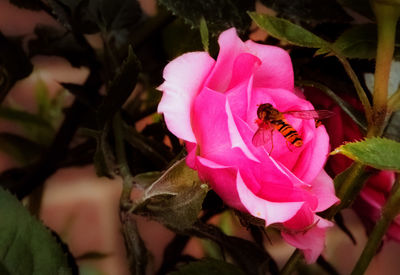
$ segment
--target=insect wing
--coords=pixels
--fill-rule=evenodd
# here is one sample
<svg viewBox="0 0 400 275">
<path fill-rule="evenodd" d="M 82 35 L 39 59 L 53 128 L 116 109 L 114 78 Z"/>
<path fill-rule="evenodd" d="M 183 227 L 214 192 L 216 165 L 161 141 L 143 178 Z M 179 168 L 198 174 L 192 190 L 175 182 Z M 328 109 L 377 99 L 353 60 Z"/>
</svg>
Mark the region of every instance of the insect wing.
<svg viewBox="0 0 400 275">
<path fill-rule="evenodd" d="M 316 120 L 325 119 L 331 117 L 334 115 L 334 112 L 332 112 L 328 110 L 304 110 L 300 111 L 291 111 L 283 112 L 283 114 L 288 115 L 290 115 L 297 118 L 304 119 L 318 119 Z"/>
<path fill-rule="evenodd" d="M 270 147 L 270 144 L 272 147 L 272 134 L 273 128 L 267 127 L 259 127 L 257 131 L 255 133 L 252 139 L 252 142 L 255 147 L 266 146 Z"/>
</svg>

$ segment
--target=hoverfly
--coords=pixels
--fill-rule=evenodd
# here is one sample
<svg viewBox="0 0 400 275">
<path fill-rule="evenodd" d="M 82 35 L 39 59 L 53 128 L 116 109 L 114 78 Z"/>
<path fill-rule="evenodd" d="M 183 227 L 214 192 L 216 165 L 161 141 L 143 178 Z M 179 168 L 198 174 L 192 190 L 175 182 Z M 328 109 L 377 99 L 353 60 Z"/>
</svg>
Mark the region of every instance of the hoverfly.
<svg viewBox="0 0 400 275">
<path fill-rule="evenodd" d="M 252 140 L 253 145 L 257 147 L 262 146 L 270 146 L 270 154 L 273 147 L 272 135 L 273 137 L 273 131 L 276 130 L 286 139 L 287 143 L 295 147 L 300 147 L 303 145 L 303 141 L 299 134 L 288 122 L 283 115 L 290 115 L 296 118 L 305 119 L 314 119 L 317 127 L 321 125 L 320 120 L 330 117 L 335 113 L 327 110 L 311 110 L 291 111 L 281 112 L 276 109 L 269 103 L 260 104 L 257 110 L 257 118 L 256 123 L 258 124 L 258 128 L 253 137 Z"/>
</svg>

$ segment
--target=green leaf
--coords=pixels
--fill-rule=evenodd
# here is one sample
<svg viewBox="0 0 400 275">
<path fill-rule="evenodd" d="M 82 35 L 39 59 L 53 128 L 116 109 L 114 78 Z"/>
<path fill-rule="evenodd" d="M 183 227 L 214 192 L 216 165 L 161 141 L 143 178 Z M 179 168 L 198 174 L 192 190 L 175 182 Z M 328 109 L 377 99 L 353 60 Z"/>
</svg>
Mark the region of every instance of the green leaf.
<svg viewBox="0 0 400 275">
<path fill-rule="evenodd" d="M 44 148 L 38 144 L 20 136 L 12 134 L 6 133 L 0 133 L 0 150 L 9 155 L 16 161 L 23 165 L 27 165 L 33 163 L 40 155 Z"/>
<path fill-rule="evenodd" d="M 116 30 L 129 29 L 137 24 L 141 18 L 142 14 L 141 8 L 138 1 L 132 0 L 90 0 L 87 8 L 81 8 L 81 16 L 86 16 L 88 20 L 96 24 L 100 30 L 108 32 L 112 30 Z"/>
<path fill-rule="evenodd" d="M 197 172 L 188 167 L 184 159 L 177 162 L 171 167 L 157 180 L 145 190 L 141 201 L 134 210 L 135 214 L 148 215 L 169 227 L 180 231 L 190 227 L 196 220 L 201 209 L 202 203 L 208 190 L 207 185 L 201 182 L 198 177 Z"/>
<path fill-rule="evenodd" d="M 138 23 L 141 18 L 142 14 L 141 8 L 137 1 L 131 0 L 48 0 L 48 3 L 61 23 L 70 30 L 74 27 L 78 31 L 85 33 L 96 33 L 100 31 L 107 32 L 111 30 L 119 30 L 129 28 Z M 122 33 L 121 32 L 113 34 L 117 36 Z"/>
<path fill-rule="evenodd" d="M 174 14 L 182 18 L 193 27 L 198 28 L 202 17 L 204 17 L 207 22 L 209 31 L 213 36 L 231 27 L 235 27 L 240 33 L 244 33 L 249 28 L 251 21 L 246 14 L 246 11 L 255 9 L 255 0 L 194 0 L 190 1 L 184 0 L 160 0 L 158 1 Z"/>
<path fill-rule="evenodd" d="M 109 85 L 107 90 L 107 94 L 104 98 L 102 103 L 99 107 L 98 112 L 98 120 L 100 125 L 104 125 L 105 122 L 114 116 L 114 114 L 118 111 L 128 98 L 132 92 L 136 84 L 140 69 L 140 63 L 133 51 L 132 47 L 129 47 L 128 54 L 126 58 L 118 70 L 114 78 Z"/>
<path fill-rule="evenodd" d="M 206 20 L 205 20 L 203 16 L 200 21 L 200 31 L 202 43 L 203 45 L 204 51 L 208 52 L 209 50 L 209 34 Z"/>
<path fill-rule="evenodd" d="M 64 89 L 59 90 L 53 98 L 51 98 L 48 90 L 46 84 L 40 79 L 36 82 L 35 89 L 35 95 L 37 106 L 38 116 L 45 120 L 55 128 L 59 125 L 63 116 L 63 111 L 62 113 L 65 98 L 68 92 Z"/>
<path fill-rule="evenodd" d="M 290 43 L 299 46 L 313 48 L 317 48 L 321 50 L 319 54 L 330 52 L 331 47 L 330 43 L 315 35 L 314 34 L 298 25 L 294 24 L 287 20 L 269 15 L 265 14 L 259 14 L 255 12 L 249 12 L 250 16 L 258 26 L 265 30 L 272 36 L 276 38 Z"/>
<path fill-rule="evenodd" d="M 68 261 L 66 256 L 57 242 L 48 229 L 40 222 L 30 215 L 26 209 L 21 205 L 19 201 L 8 192 L 0 187 L 0 215 L 1 219 L 0 228 L 0 269 L 7 270 L 7 273 L 0 273 L 2 274 L 23 275 L 27 274 L 38 275 L 65 275 L 72 274 L 71 270 L 68 265 Z"/>
<path fill-rule="evenodd" d="M 196 222 L 188 231 L 189 234 L 197 237 L 210 239 L 219 245 L 232 259 L 245 273 L 250 275 L 267 274 L 267 270 L 272 274 L 278 274 L 278 268 L 275 262 L 271 257 L 259 244 L 234 236 L 229 236 L 223 233 L 220 228 L 212 225 L 199 222 Z"/>
<path fill-rule="evenodd" d="M 223 260 L 224 258 L 223 251 L 222 251 L 220 246 L 214 242 L 208 239 L 201 239 L 202 247 L 205 257 L 209 257 L 214 259 Z"/>
<path fill-rule="evenodd" d="M 0 103 L 2 102 L 9 91 L 17 81 L 26 77 L 32 72 L 33 67 L 29 59 L 26 55 L 22 47 L 22 41 L 13 40 L 6 38 L 0 31 Z"/>
<path fill-rule="evenodd" d="M 0 106 L 0 118 L 15 122 L 21 125 L 27 125 L 25 126 L 31 125 L 45 131 L 53 131 L 52 127 L 51 126 L 48 122 L 36 115 L 27 112 L 14 109 Z"/>
<path fill-rule="evenodd" d="M 38 115 L 43 118 L 44 117 L 45 117 L 47 112 L 50 108 L 51 102 L 48 90 L 46 84 L 42 79 L 38 79 L 36 83 L 35 84 L 35 98 L 37 106 L 38 111 Z"/>
<path fill-rule="evenodd" d="M 114 155 L 110 146 L 107 141 L 107 137 L 109 132 L 109 128 L 108 123 L 101 132 L 96 130 L 85 128 L 81 128 L 79 132 L 81 135 L 96 139 L 96 149 L 93 158 L 94 165 L 95 167 L 97 177 L 103 177 L 113 178 L 112 172 L 114 160 Z"/>
<path fill-rule="evenodd" d="M 60 83 L 63 87 L 65 89 L 70 93 L 75 96 L 76 99 L 82 103 L 82 104 L 87 106 L 90 110 L 95 109 L 99 103 L 101 98 L 98 96 L 94 97 L 92 94 L 87 92 L 87 88 L 83 85 L 74 84 L 70 83 Z"/>
<path fill-rule="evenodd" d="M 269 8 L 270 8 L 277 12 L 279 17 L 284 17 L 296 22 L 305 22 L 309 24 L 334 23 L 345 23 L 350 22 L 351 18 L 338 3 L 334 0 L 326 0 L 322 1 L 318 0 L 293 0 L 289 1 L 285 0 L 261 0 L 262 3 Z"/>
<path fill-rule="evenodd" d="M 14 122 L 23 128 L 26 133 L 26 136 L 33 141 L 45 146 L 49 145 L 55 133 L 55 131 L 51 125 L 51 124 L 39 116 L 26 112 L 10 108 L 0 106 L 0 119 L 5 119 Z"/>
<path fill-rule="evenodd" d="M 163 43 L 163 47 L 167 54 L 168 58 L 172 59 L 178 56 L 187 52 L 194 51 L 200 51 L 202 50 L 201 46 L 202 42 L 198 31 L 192 28 L 188 25 L 184 23 L 183 19 L 177 19 L 172 22 L 167 26 L 163 30 L 162 35 Z"/>
<path fill-rule="evenodd" d="M 138 174 L 134 176 L 133 180 L 135 183 L 136 184 L 143 188 L 147 188 L 150 184 L 154 183 L 156 180 L 162 176 L 162 173 L 158 171 L 153 171 L 155 172 L 149 172 Z"/>
<path fill-rule="evenodd" d="M 214 259 L 209 258 L 207 259 L 203 259 L 199 261 L 192 262 L 179 268 L 180 270 L 168 273 L 170 275 L 205 275 L 203 274 L 212 275 L 244 275 L 245 273 L 236 266 L 226 262 Z"/>
<path fill-rule="evenodd" d="M 88 66 L 92 61 L 85 48 L 77 42 L 76 38 L 72 32 L 63 30 L 49 26 L 44 26 L 40 25 L 35 27 L 34 31 L 36 38 L 29 40 L 28 45 L 29 55 L 32 56 L 38 55 L 55 56 L 60 56 L 66 59 L 70 62 L 72 66 L 77 67 L 84 66 Z"/>
<path fill-rule="evenodd" d="M 354 160 L 373 167 L 378 169 L 387 170 L 394 170 L 400 172 L 400 143 L 389 139 L 376 137 L 378 138 L 369 138 L 362 141 L 356 142 L 347 143 L 335 149 L 331 154 L 342 154 Z"/>
<path fill-rule="evenodd" d="M 128 143 L 130 145 L 148 159 L 152 160 L 153 164 L 161 169 L 167 166 L 168 162 L 166 158 L 167 156 L 166 154 L 162 154 L 161 151 L 158 151 L 157 145 L 154 140 L 147 138 L 140 133 L 139 133 L 132 127 L 125 125 L 124 130 L 124 138 Z"/>
<path fill-rule="evenodd" d="M 110 163 L 111 163 L 110 159 L 111 149 L 108 144 L 107 144 L 99 138 L 100 139 L 95 139 L 97 140 L 95 153 L 93 157 L 94 166 L 95 166 L 96 175 L 99 177 L 104 177 L 113 178 L 111 167 Z"/>
<path fill-rule="evenodd" d="M 365 24 L 356 26 L 347 30 L 334 42 L 333 46 L 344 56 L 350 58 L 368 59 L 372 59 L 376 57 L 377 39 L 377 34 L 376 25 L 372 24 Z"/>
<path fill-rule="evenodd" d="M 82 275 L 107 275 L 104 272 L 95 267 L 89 265 L 81 264 L 80 265 L 79 270 L 79 274 Z"/>
</svg>

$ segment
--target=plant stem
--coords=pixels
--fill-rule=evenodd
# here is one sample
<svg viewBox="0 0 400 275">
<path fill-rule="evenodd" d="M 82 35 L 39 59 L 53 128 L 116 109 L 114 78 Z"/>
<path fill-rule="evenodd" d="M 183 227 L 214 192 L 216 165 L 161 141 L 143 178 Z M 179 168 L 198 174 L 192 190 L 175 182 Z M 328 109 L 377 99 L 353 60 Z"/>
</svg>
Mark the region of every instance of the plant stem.
<svg viewBox="0 0 400 275">
<path fill-rule="evenodd" d="M 358 96 L 364 108 L 365 114 L 368 123 L 369 125 L 372 121 L 372 110 L 371 105 L 365 91 L 362 86 L 357 76 L 347 59 L 339 54 L 340 53 L 335 53 L 336 56 L 342 64 L 346 72 L 350 78 L 356 90 Z"/>
<path fill-rule="evenodd" d="M 394 52 L 395 43 L 396 27 L 397 22 L 400 15 L 400 7 L 398 1 L 381 2 L 376 0 L 371 2 L 377 23 L 378 35 L 378 40 L 375 73 L 375 79 L 373 99 L 373 113 L 372 122 L 369 127 L 366 137 L 381 136 L 385 127 L 388 110 L 388 86 L 391 64 Z M 367 243 L 352 273 L 354 275 L 363 274 L 374 256 L 385 234 L 393 219 L 398 213 L 400 209 L 400 194 L 398 181 L 397 181 L 387 202 L 382 212 L 382 216 L 376 224 L 370 235 Z"/>
<path fill-rule="evenodd" d="M 114 117 L 113 121 L 113 125 L 115 144 L 116 157 L 117 159 L 119 173 L 123 180 L 123 187 L 120 200 L 120 205 L 122 210 L 130 209 L 132 202 L 130 197 L 133 186 L 133 177 L 131 174 L 126 158 L 124 142 L 122 120 L 119 111 Z"/>
<path fill-rule="evenodd" d="M 360 275 L 364 273 L 375 254 L 381 243 L 382 239 L 393 220 L 397 215 L 400 211 L 400 197 L 399 176 L 396 182 L 393 187 L 392 192 L 387 202 L 382 211 L 381 217 L 376 224 L 373 230 L 369 236 L 367 243 L 358 261 L 351 274 L 354 275 Z"/>
<path fill-rule="evenodd" d="M 113 124 L 116 156 L 119 173 L 123 180 L 123 185 L 120 200 L 120 218 L 122 226 L 122 231 L 124 238 L 131 274 L 138 275 L 146 274 L 147 256 L 147 251 L 143 241 L 140 236 L 136 223 L 129 211 L 132 206 L 131 194 L 133 187 L 133 177 L 130 171 L 126 158 L 124 140 L 122 119 L 119 111 L 114 115 Z"/>
<path fill-rule="evenodd" d="M 144 243 L 139 233 L 136 221 L 130 213 L 123 211 L 121 214 L 121 221 L 123 225 L 122 230 L 123 235 L 127 252 L 127 256 L 130 268 L 131 275 L 146 275 L 147 257 L 147 251 Z"/>
<path fill-rule="evenodd" d="M 380 136 L 384 129 L 387 112 L 388 90 L 388 86 L 391 64 L 394 52 L 395 44 L 396 26 L 400 13 L 399 6 L 394 4 L 372 1 L 372 7 L 374 11 L 377 22 L 378 40 L 375 73 L 375 80 L 373 98 L 373 112 L 372 123 L 366 137 Z"/>
<path fill-rule="evenodd" d="M 370 174 L 365 172 L 366 166 L 359 162 L 354 162 L 350 167 L 345 179 L 340 185 L 340 187 L 336 190 L 338 198 L 340 199 L 340 204 L 333 207 L 325 216 L 325 218 L 331 219 L 341 210 L 349 206 L 353 200 L 354 200 L 361 190 L 363 186 L 366 179 L 367 179 Z"/>
<path fill-rule="evenodd" d="M 296 249 L 288 260 L 280 273 L 280 275 L 288 275 L 292 274 L 297 266 L 298 262 L 302 259 L 303 255 L 301 251 L 302 250 Z"/>
</svg>

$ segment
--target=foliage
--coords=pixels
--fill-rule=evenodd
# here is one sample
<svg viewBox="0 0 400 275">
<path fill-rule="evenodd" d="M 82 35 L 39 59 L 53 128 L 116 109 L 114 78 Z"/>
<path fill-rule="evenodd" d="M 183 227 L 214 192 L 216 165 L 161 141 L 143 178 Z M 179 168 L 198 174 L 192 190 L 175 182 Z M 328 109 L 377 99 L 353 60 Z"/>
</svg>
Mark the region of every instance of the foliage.
<svg viewBox="0 0 400 275">
<path fill-rule="evenodd" d="M 284 40 L 290 43 L 295 45 L 304 47 L 317 48 L 322 50 L 323 52 L 328 51 L 330 46 L 329 43 L 298 25 L 294 24 L 287 20 L 264 14 L 259 14 L 254 12 L 249 14 L 255 22 L 261 27 L 267 30 L 269 34 L 279 39 Z"/>
<path fill-rule="evenodd" d="M 400 143 L 395 141 L 383 138 L 370 138 L 362 141 L 357 142 L 347 143 L 335 149 L 331 154 L 337 154 L 339 153 L 345 155 L 350 158 L 357 161 L 376 168 L 384 170 L 393 170 L 400 171 Z"/>
<path fill-rule="evenodd" d="M 12 87 L 17 81 L 26 77 L 32 72 L 33 67 L 29 59 L 25 53 L 22 48 L 21 42 L 14 38 L 6 38 L 0 31 L 0 102 L 2 102 L 9 91 Z"/>
<path fill-rule="evenodd" d="M 185 160 L 183 159 L 172 166 L 158 179 L 149 186 L 145 188 L 142 200 L 135 206 L 134 213 L 152 217 L 161 222 L 170 228 L 180 231 L 187 229 L 195 222 L 200 211 L 205 196 L 208 190 L 207 185 L 202 183 L 198 178 L 196 171 L 191 169 L 185 164 Z"/>
<path fill-rule="evenodd" d="M 340 5 L 336 1 L 332 0 L 328 0 L 323 2 L 316 0 L 300 0 L 294 1 L 290 3 L 286 1 L 282 0 L 262 0 L 261 2 L 272 9 L 277 12 L 279 17 L 286 18 L 296 22 L 302 21 L 305 22 L 320 23 L 333 22 L 338 23 L 349 22 L 351 18 Z"/>
<path fill-rule="evenodd" d="M 63 275 L 74 274 L 69 266 L 67 257 L 61 247 L 48 229 L 42 224 L 29 214 L 27 210 L 21 205 L 19 201 L 4 189 L 0 188 L 0 214 L 2 222 L 0 224 L 0 240 L 2 244 L 0 248 L 0 268 L 3 274 L 58 274 Z M 21 260 L 22 254 L 24 258 Z"/>
<path fill-rule="evenodd" d="M 329 107 L 339 106 L 358 126 L 367 139 L 347 142 L 334 149 L 331 155 L 341 154 L 355 161 L 350 168 L 334 176 L 335 189 L 342 202 L 324 212 L 323 217 L 333 220 L 354 243 L 352 230 L 341 215 L 342 208 L 350 207 L 375 169 L 400 172 L 399 92 L 394 94 L 385 108 L 376 109 L 376 94 L 364 92 L 366 85 L 360 76 L 375 71 L 375 60 L 381 51 L 374 12 L 368 1 L 358 0 L 293 0 L 249 0 L 158 0 L 156 15 L 148 15 L 137 0 L 10 0 L 8 4 L 34 12 L 41 11 L 56 20 L 58 25 L 35 24 L 33 33 L 17 37 L 0 32 L 0 122 L 5 121 L 15 129 L 0 132 L 0 151 L 14 159 L 18 166 L 0 173 L 0 274 L 77 274 L 78 269 L 71 254 L 55 233 L 47 229 L 22 206 L 6 189 L 21 199 L 28 196 L 32 199 L 48 178 L 63 167 L 93 164 L 99 177 L 122 178 L 123 188 L 120 204 L 120 216 L 130 270 L 136 274 L 144 273 L 149 255 L 135 222 L 135 215 L 141 215 L 160 222 L 177 234 L 166 249 L 159 274 L 279 274 L 278 266 L 266 250 L 275 249 L 266 240 L 263 221 L 245 213 L 238 214 L 241 223 L 254 239 L 248 240 L 235 236 L 236 219 L 223 230 L 206 222 L 228 208 L 185 162 L 186 151 L 181 141 L 168 130 L 162 117 L 156 113 L 161 94 L 156 89 L 162 81 L 163 69 L 171 59 L 190 51 L 207 51 L 214 58 L 218 50 L 217 41 L 219 33 L 234 26 L 245 42 L 255 30 L 262 29 L 268 33 L 266 40 L 259 42 L 280 46 L 290 53 L 294 68 L 296 84 L 304 89 L 313 88 L 333 102 Z M 61 79 L 55 95 L 41 78 L 33 85 L 31 90 L 35 103 L 35 110 L 26 110 L 13 100 L 13 89 L 37 70 L 35 60 L 40 56 L 62 58 L 75 68 L 84 68 L 90 73 L 83 84 L 70 83 Z M 193 237 L 205 239 L 218 259 L 192 259 L 183 253 L 185 245 Z M 329 274 L 337 274 L 327 259 L 320 257 L 316 263 Z M 96 260 L 108 255 L 94 251 L 75 258 Z M 98 270 L 82 265 L 79 271 L 83 274 L 103 274 Z M 282 272 L 289 272 L 299 258 L 295 253 Z M 398 58 L 399 35 L 393 44 L 394 58 Z M 129 197 L 133 189 L 141 194 L 137 199 Z M 298 271 L 311 272 L 315 267 L 302 267 Z M 270 8 L 266 15 L 260 3 Z M 358 95 L 361 104 L 354 104 Z M 282 228 L 274 225 L 272 232 Z"/>
<path fill-rule="evenodd" d="M 188 2 L 183 0 L 176 1 L 172 0 L 159 0 L 159 2 L 173 12 L 173 14 L 177 15 L 183 18 L 194 27 L 199 27 L 202 17 L 206 20 L 211 33 L 215 35 L 228 28 L 233 27 L 237 28 L 240 32 L 244 32 L 249 26 L 251 22 L 246 14 L 246 11 L 255 9 L 254 8 L 255 1 L 251 0 L 250 1 L 242 0 L 229 0 L 217 1 L 213 0 L 205 1 L 197 0 Z"/>
</svg>

